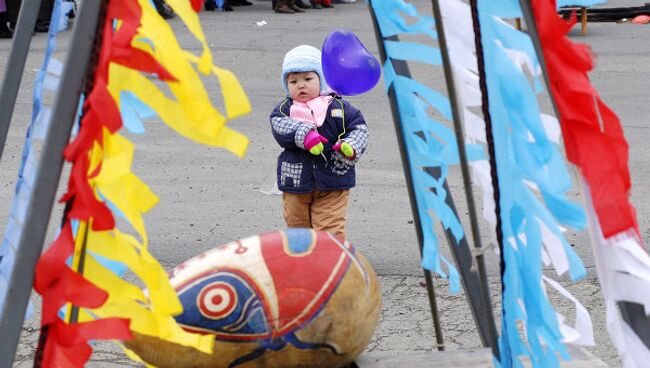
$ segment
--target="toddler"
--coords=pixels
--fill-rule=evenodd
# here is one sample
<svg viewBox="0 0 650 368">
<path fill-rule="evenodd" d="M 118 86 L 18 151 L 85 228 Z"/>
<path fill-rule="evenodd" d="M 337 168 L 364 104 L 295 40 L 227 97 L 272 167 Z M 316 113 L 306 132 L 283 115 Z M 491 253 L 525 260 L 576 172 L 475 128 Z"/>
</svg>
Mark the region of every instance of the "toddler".
<svg viewBox="0 0 650 368">
<path fill-rule="evenodd" d="M 339 96 L 330 92 L 322 73 L 320 49 L 303 44 L 286 53 L 282 66 L 282 84 L 288 96 L 276 106 L 270 116 L 273 137 L 284 150 L 278 157 L 277 182 L 279 190 L 283 192 L 284 217 L 288 227 L 303 227 L 329 231 L 341 239 L 345 239 L 345 229 L 350 188 L 355 187 L 355 165 L 366 149 L 368 141 L 368 130 L 361 112 Z"/>
</svg>

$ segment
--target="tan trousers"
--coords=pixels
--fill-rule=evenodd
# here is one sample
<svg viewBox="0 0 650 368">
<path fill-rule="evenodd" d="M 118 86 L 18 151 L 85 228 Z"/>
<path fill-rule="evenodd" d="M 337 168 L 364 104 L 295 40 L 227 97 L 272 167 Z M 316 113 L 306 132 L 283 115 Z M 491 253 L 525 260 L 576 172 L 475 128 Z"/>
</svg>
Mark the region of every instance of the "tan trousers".
<svg viewBox="0 0 650 368">
<path fill-rule="evenodd" d="M 283 198 L 284 218 L 289 228 L 299 227 L 310 228 L 317 230 L 329 231 L 341 239 L 345 240 L 345 226 L 347 219 L 347 211 L 349 196 L 349 190 L 323 191 L 316 189 L 311 193 L 301 194 L 283 193 Z"/>
</svg>

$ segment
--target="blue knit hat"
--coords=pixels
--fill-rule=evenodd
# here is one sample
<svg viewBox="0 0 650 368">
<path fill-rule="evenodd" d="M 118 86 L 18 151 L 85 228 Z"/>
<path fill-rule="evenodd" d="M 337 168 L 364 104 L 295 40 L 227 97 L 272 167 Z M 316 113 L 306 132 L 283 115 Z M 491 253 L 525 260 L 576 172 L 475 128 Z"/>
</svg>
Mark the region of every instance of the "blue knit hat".
<svg viewBox="0 0 650 368">
<path fill-rule="evenodd" d="M 282 66 L 282 84 L 287 94 L 288 92 L 287 77 L 289 73 L 296 72 L 316 72 L 320 80 L 320 91 L 321 95 L 326 94 L 329 90 L 322 71 L 321 58 L 321 51 L 313 46 L 305 45 L 301 45 L 292 49 L 285 54 Z"/>
</svg>

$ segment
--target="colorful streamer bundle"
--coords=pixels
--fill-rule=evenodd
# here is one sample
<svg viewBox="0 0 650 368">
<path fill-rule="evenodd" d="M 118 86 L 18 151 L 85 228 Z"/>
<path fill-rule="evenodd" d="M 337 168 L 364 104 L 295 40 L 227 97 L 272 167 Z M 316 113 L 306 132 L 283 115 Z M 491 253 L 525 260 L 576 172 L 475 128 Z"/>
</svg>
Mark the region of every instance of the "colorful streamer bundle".
<svg viewBox="0 0 650 368">
<path fill-rule="evenodd" d="M 549 138 L 536 101 L 534 86 L 539 87 L 539 80 L 532 87 L 524 73 L 524 66 L 533 75 L 539 75 L 539 67 L 532 44 L 527 35 L 516 30 L 500 18 L 521 17 L 521 11 L 517 1 L 478 1 L 478 10 L 486 78 L 499 184 L 502 194 L 500 199 L 503 239 L 503 256 L 505 260 L 503 302 L 502 335 L 499 342 L 503 366 L 522 366 L 519 357 L 528 356 L 534 366 L 558 366 L 557 353 L 568 359 L 566 348 L 561 344 L 567 340 L 564 331 L 563 320 L 552 307 L 544 290 L 543 281 L 556 288 L 560 285 L 541 275 L 545 257 L 553 264 L 559 274 L 568 270 L 572 280 L 581 279 L 586 273 L 585 268 L 564 237 L 561 225 L 578 229 L 585 226 L 584 214 L 581 208 L 567 199 L 565 194 L 572 184 L 556 142 Z M 590 319 L 587 323 L 583 336 L 573 343 L 593 343 Z M 524 328 L 526 339 L 521 334 L 516 323 L 521 323 Z M 573 299 L 579 312 L 585 310 Z M 543 205 L 537 198 L 543 198 Z M 567 291 L 559 290 L 567 296 Z"/>
<path fill-rule="evenodd" d="M 51 108 L 43 105 L 43 91 L 57 92 L 62 68 L 62 64 L 52 56 L 56 49 L 56 35 L 67 27 L 65 14 L 71 9 L 72 3 L 63 3 L 59 0 L 54 3 L 50 24 L 54 25 L 49 28 L 47 45 L 44 60 L 38 72 L 34 83 L 33 100 L 33 109 L 31 121 L 27 129 L 20 167 L 10 214 L 5 233 L 0 249 L 0 310 L 5 302 L 8 283 L 7 279 L 15 266 L 15 256 L 22 232 L 28 203 L 33 194 L 33 187 L 36 174 L 36 169 L 39 155 L 34 145 L 34 141 L 43 139 L 50 123 Z M 28 316 L 32 307 L 30 302 L 27 314 Z"/>
<path fill-rule="evenodd" d="M 521 363 L 514 357 L 529 356 L 535 366 L 557 365 L 556 351 L 567 353 L 560 342 L 593 343 L 590 319 L 585 309 L 557 283 L 551 279 L 542 277 L 542 264 L 553 265 L 559 274 L 569 271 L 573 280 L 584 276 L 584 268 L 564 237 L 560 225 L 578 227 L 584 226 L 585 220 L 581 209 L 566 199 L 565 192 L 570 188 L 570 180 L 557 146 L 559 135 L 557 121 L 539 112 L 533 90 L 524 76 L 523 68 L 528 67 L 535 75 L 538 70 L 531 40 L 493 16 L 502 14 L 504 4 L 490 3 L 493 7 L 484 6 L 481 24 L 487 24 L 482 44 L 489 43 L 486 59 L 491 112 L 499 122 L 494 128 L 500 182 L 504 184 L 501 206 L 504 223 L 506 267 L 504 304 L 505 308 L 504 333 L 500 341 L 504 367 Z M 446 119 L 451 120 L 448 100 L 408 77 L 396 74 L 391 60 L 415 61 L 438 65 L 441 61 L 439 50 L 420 44 L 389 41 L 384 39 L 400 33 L 423 34 L 435 39 L 432 18 L 419 16 L 412 5 L 401 2 L 378 2 L 373 5 L 385 47 L 388 60 L 384 66 L 387 88 L 394 88 L 409 156 L 418 205 L 425 235 L 425 249 L 435 249 L 422 262 L 440 274 L 439 268 L 429 262 L 439 257 L 432 224 L 424 209 L 434 208 L 446 229 L 459 221 L 444 206 L 445 191 L 439 192 L 449 164 L 457 163 L 458 159 L 452 131 L 441 123 L 428 117 L 425 112 L 426 103 L 434 108 Z M 481 92 L 479 88 L 473 34 L 469 33 L 471 16 L 469 6 L 459 1 L 443 1 L 441 5 L 457 89 L 461 92 L 458 98 L 467 131 L 468 150 L 473 172 L 483 190 L 486 210 L 494 209 L 489 167 L 482 155 L 486 141 L 485 123 L 469 109 L 481 104 Z M 545 295 L 543 282 L 557 289 L 574 303 L 578 314 L 575 327 L 564 325 L 564 318 L 554 311 Z M 435 187 L 422 167 L 439 167 L 442 174 Z M 517 321 L 522 322 L 530 342 L 523 342 L 517 330 Z M 416 18 L 415 22 L 407 23 L 400 13 Z M 485 215 L 491 223 L 495 223 L 495 213 Z M 545 200 L 545 206 L 537 200 L 537 194 Z M 436 188 L 430 197 L 430 187 Z"/>
<path fill-rule="evenodd" d="M 489 94 L 490 105 L 505 104 L 506 110 L 521 120 L 514 120 L 519 132 L 509 129 L 510 124 L 495 124 L 493 133 L 507 143 L 499 145 L 495 140 L 495 151 L 508 147 L 506 157 L 497 154 L 497 166 L 501 173 L 504 166 L 519 175 L 509 175 L 505 188 L 516 188 L 517 193 L 506 189 L 501 191 L 501 203 L 518 209 L 520 216 L 527 218 L 522 227 L 506 236 L 504 255 L 513 251 L 525 260 L 522 266 L 506 261 L 506 270 L 510 267 L 509 279 L 505 280 L 506 296 L 512 298 L 506 314 L 515 317 L 519 311 L 524 318 L 535 311 L 529 310 L 528 303 L 518 303 L 535 299 L 546 300 L 543 289 L 520 288 L 526 283 L 541 286 L 542 280 L 572 302 L 576 310 L 575 326 L 569 326 L 564 323 L 565 318 L 559 314 L 548 312 L 552 310 L 549 303 L 540 305 L 546 312 L 549 324 L 560 329 L 562 342 L 585 345 L 594 344 L 590 317 L 586 309 L 554 280 L 541 274 L 541 264 L 554 267 L 559 275 L 569 270 L 574 278 L 578 278 L 584 269 L 562 235 L 562 231 L 551 215 L 541 204 L 535 204 L 535 191 L 540 192 L 550 208 L 556 212 L 567 212 L 576 222 L 580 217 L 575 207 L 566 201 L 563 194 L 568 187 L 566 171 L 557 156 L 556 146 L 559 142 L 559 127 L 555 119 L 538 111 L 533 92 L 522 77 L 525 69 L 537 76 L 539 71 L 530 40 L 504 23 L 492 18 L 499 29 L 499 38 L 492 36 L 492 42 L 498 43 L 501 53 L 499 62 L 509 62 L 509 66 L 497 71 L 496 80 L 506 84 L 499 89 L 513 88 L 518 91 L 513 95 L 528 101 L 523 102 L 515 98 L 506 99 Z M 475 35 L 469 32 L 472 16 L 470 7 L 458 0 L 448 0 L 441 3 L 443 18 L 458 94 L 457 98 L 466 128 L 466 139 L 470 142 L 486 144 L 485 122 L 471 112 L 471 107 L 482 105 L 474 39 Z M 474 180 L 481 186 L 484 198 L 484 216 L 489 223 L 496 225 L 489 166 L 485 161 L 471 162 Z M 501 344 L 502 348 L 511 338 L 522 352 L 527 349 L 519 339 L 519 333 L 509 334 L 508 327 L 504 327 Z M 525 354 L 502 349 L 502 365 L 509 365 L 511 357 Z M 526 232 L 527 221 L 539 222 L 536 238 L 529 236 Z M 557 173 L 564 175 L 565 182 L 555 187 L 548 181 Z M 539 329 L 540 321 L 522 319 L 527 334 L 530 327 Z M 549 201 L 548 197 L 560 199 L 570 209 L 557 208 L 557 202 Z M 552 154 L 545 159 L 536 152 L 538 146 Z M 492 31 L 488 27 L 481 22 L 481 33 Z M 526 139 L 529 144 L 522 144 L 518 139 Z M 528 107 L 518 112 L 516 106 Z M 513 281 L 520 283 L 508 288 Z M 532 360 L 535 365 L 539 365 L 541 361 Z M 526 271 L 529 265 L 534 267 L 530 271 Z M 535 308 L 540 304 L 531 302 Z M 503 162 L 507 157 L 512 162 Z M 500 122 L 507 121 L 498 116 Z M 535 177 L 529 173 L 539 173 Z M 532 256 L 523 252 L 533 252 Z M 499 176 L 501 186 L 503 178 Z M 530 207 L 521 204 L 530 203 Z"/>
<path fill-rule="evenodd" d="M 453 131 L 441 122 L 429 116 L 426 111 L 429 106 L 434 108 L 444 119 L 451 120 L 451 112 L 448 99 L 444 96 L 408 76 L 396 74 L 391 60 L 412 61 L 426 63 L 432 65 L 441 65 L 440 49 L 418 43 L 390 41 L 385 38 L 400 34 L 422 34 L 436 41 L 437 36 L 433 28 L 434 22 L 431 17 L 421 16 L 413 5 L 401 1 L 380 1 L 371 3 L 377 18 L 386 53 L 387 60 L 384 66 L 384 76 L 387 89 L 393 88 L 396 96 L 404 139 L 413 178 L 413 183 L 423 235 L 423 267 L 433 271 L 441 277 L 447 277 L 440 263 L 441 259 L 447 265 L 450 281 L 450 290 L 456 293 L 459 289 L 458 274 L 452 263 L 439 254 L 438 244 L 434 229 L 434 215 L 445 229 L 450 229 L 458 243 L 465 235 L 460 220 L 454 212 L 445 202 L 448 194 L 445 188 L 448 166 L 459 163 L 458 151 Z M 468 158 L 472 162 L 483 159 L 483 147 L 469 142 L 466 146 Z M 415 22 L 407 21 L 401 13 L 416 18 Z"/>
<path fill-rule="evenodd" d="M 628 199 L 631 183 L 628 165 L 628 148 L 619 119 L 602 101 L 586 76 L 593 66 L 590 51 L 587 46 L 574 43 L 566 36 L 573 24 L 561 20 L 554 11 L 554 2 L 533 0 L 532 5 L 549 77 L 551 92 L 559 112 L 564 139 L 566 143 L 568 159 L 579 167 L 584 180 L 583 186 L 588 208 L 587 213 L 599 280 L 606 303 L 607 327 L 614 343 L 621 354 L 626 367 L 644 367 L 650 359 L 650 351 L 617 313 L 616 303 L 620 301 L 639 303 L 645 307 L 646 312 L 650 310 L 650 257 L 642 247 L 634 208 Z"/>
<path fill-rule="evenodd" d="M 38 262 L 34 287 L 43 297 L 42 325 L 50 327 L 43 357 L 43 366 L 82 366 L 92 353 L 87 341 L 91 339 L 129 339 L 134 332 L 211 353 L 214 337 L 188 333 L 181 329 L 172 318 L 183 310 L 163 269 L 148 251 L 147 235 L 142 215 L 158 202 L 158 198 L 130 170 L 135 145 L 116 132 L 123 126 L 137 133 L 144 130 L 141 120 L 155 112 L 161 120 L 183 135 L 198 142 L 227 149 L 241 157 L 244 153 L 248 142 L 244 136 L 226 127 L 225 121 L 250 112 L 250 105 L 236 78 L 228 71 L 214 67 L 196 12 L 200 9 L 201 1 L 166 0 L 203 46 L 200 57 L 183 51 L 178 44 L 171 29 L 147 0 L 109 1 L 102 37 L 102 43 L 93 79 L 93 87 L 86 99 L 79 134 L 65 150 L 65 158 L 73 163 L 67 193 L 62 200 L 70 202 L 66 221 L 57 239 Z M 194 68 L 195 64 L 202 74 L 215 74 L 219 79 L 227 113 L 223 115 L 213 107 L 201 80 Z M 146 292 L 122 279 L 102 264 L 121 262 L 146 285 Z M 78 323 L 67 323 L 57 317 L 57 312 L 66 302 L 81 308 Z M 115 227 L 114 215 L 123 216 L 136 232 L 137 237 L 122 232 Z M 169 99 L 150 79 L 154 75 L 165 83 L 174 97 Z M 79 255 L 85 246 L 86 252 L 83 275 L 74 271 L 80 261 Z M 65 263 L 74 254 L 72 269 Z"/>
</svg>

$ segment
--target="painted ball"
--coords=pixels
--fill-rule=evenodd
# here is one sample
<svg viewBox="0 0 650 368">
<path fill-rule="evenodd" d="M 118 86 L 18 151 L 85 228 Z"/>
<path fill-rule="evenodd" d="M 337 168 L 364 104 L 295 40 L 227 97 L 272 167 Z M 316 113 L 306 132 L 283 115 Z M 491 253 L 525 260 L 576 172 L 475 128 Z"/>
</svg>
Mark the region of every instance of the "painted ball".
<svg viewBox="0 0 650 368">
<path fill-rule="evenodd" d="M 307 229 L 288 229 L 254 236 L 219 246 L 179 265 L 171 272 L 171 280 L 185 311 L 175 319 L 187 331 L 215 335 L 214 353 L 209 355 L 190 348 L 138 334 L 125 344 L 148 363 L 161 367 L 284 367 L 343 367 L 351 363 L 365 348 L 372 338 L 380 312 L 381 294 L 377 276 L 363 255 L 347 241 L 341 241 L 329 233 Z"/>
</svg>

